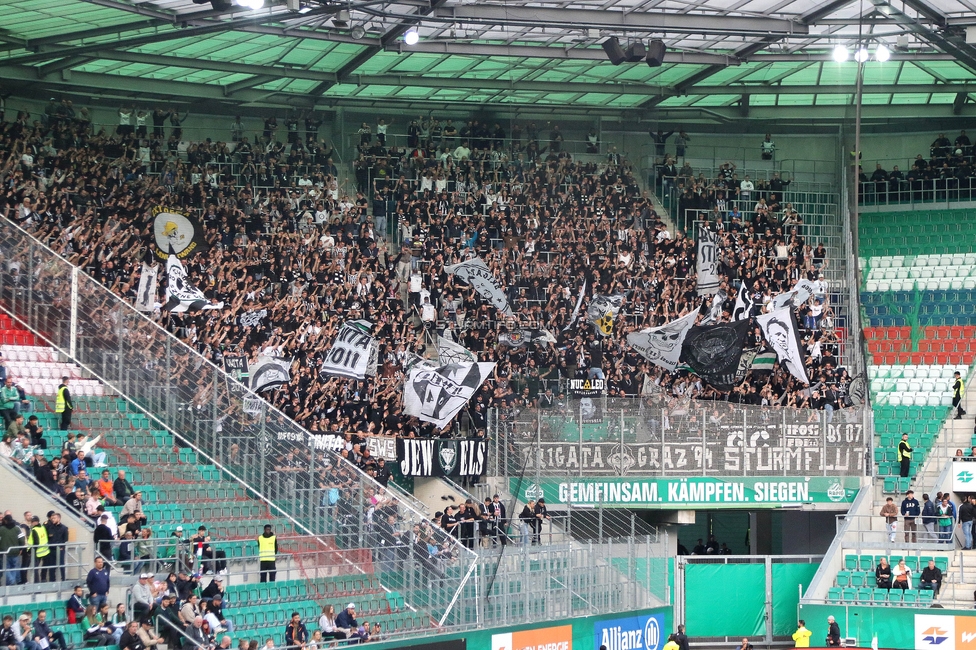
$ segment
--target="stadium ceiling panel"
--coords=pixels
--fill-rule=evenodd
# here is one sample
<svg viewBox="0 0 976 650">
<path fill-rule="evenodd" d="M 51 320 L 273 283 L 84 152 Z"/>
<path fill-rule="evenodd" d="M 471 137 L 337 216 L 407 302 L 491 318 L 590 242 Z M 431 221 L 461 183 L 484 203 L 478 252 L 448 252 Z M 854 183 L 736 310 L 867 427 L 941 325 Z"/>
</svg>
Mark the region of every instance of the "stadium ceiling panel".
<svg viewBox="0 0 976 650">
<path fill-rule="evenodd" d="M 852 54 L 863 46 L 870 57 L 863 67 L 864 91 L 872 103 L 957 105 L 976 91 L 976 47 L 966 42 L 967 27 L 976 33 L 976 0 L 527 0 L 6 0 L 0 36 L 0 84 L 39 93 L 64 92 L 121 100 L 147 95 L 175 102 L 218 101 L 234 104 L 325 108 L 340 106 L 421 106 L 428 101 L 469 107 L 495 104 L 506 108 L 560 106 L 565 110 L 630 112 L 736 106 L 841 106 L 850 101 L 857 81 L 857 62 L 835 62 L 834 49 L 842 45 Z M 661 39 L 667 48 L 663 65 L 652 67 L 641 61 L 612 65 L 602 46 L 611 37 L 623 45 Z M 881 45 L 891 54 L 886 62 L 875 60 Z"/>
</svg>

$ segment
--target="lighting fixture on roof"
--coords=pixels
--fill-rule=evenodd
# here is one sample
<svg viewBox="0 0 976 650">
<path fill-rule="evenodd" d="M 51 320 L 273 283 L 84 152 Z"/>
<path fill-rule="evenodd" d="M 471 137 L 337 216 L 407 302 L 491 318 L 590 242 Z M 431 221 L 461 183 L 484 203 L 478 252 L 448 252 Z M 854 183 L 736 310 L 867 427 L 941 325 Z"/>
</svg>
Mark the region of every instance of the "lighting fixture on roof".
<svg viewBox="0 0 976 650">
<path fill-rule="evenodd" d="M 837 45 L 833 50 L 832 57 L 835 62 L 842 63 L 848 60 L 850 54 L 848 48 L 843 45 Z"/>
<path fill-rule="evenodd" d="M 264 7 L 264 0 L 236 0 L 236 3 L 240 6 L 248 8 L 254 11 L 258 10 Z"/>
<path fill-rule="evenodd" d="M 866 47 L 861 46 L 857 50 L 854 55 L 854 59 L 859 63 L 863 63 L 869 60 L 870 54 Z"/>
<path fill-rule="evenodd" d="M 416 45 L 419 41 L 419 33 L 416 28 L 411 28 L 403 35 L 404 42 L 408 45 Z"/>
<path fill-rule="evenodd" d="M 891 57 L 891 52 L 888 47 L 883 44 L 879 44 L 875 51 L 875 59 L 879 62 L 884 62 L 888 61 Z"/>
<path fill-rule="evenodd" d="M 335 27 L 342 28 L 348 27 L 350 19 L 350 12 L 346 9 L 342 9 L 333 17 L 333 24 Z"/>
<path fill-rule="evenodd" d="M 355 25 L 351 31 L 351 35 L 353 38 L 358 40 L 364 38 L 366 34 L 365 28 L 361 25 Z"/>
</svg>

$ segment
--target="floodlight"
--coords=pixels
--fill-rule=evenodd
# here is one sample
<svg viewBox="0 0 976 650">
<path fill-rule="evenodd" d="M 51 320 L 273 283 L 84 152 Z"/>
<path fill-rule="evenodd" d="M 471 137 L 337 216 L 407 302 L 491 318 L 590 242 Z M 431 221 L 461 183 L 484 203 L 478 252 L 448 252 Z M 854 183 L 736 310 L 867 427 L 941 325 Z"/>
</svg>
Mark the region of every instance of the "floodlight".
<svg viewBox="0 0 976 650">
<path fill-rule="evenodd" d="M 891 59 L 891 51 L 883 44 L 879 44 L 875 52 L 875 57 L 878 62 L 885 62 Z"/>
<path fill-rule="evenodd" d="M 849 57 L 849 51 L 847 47 L 843 45 L 837 45 L 833 50 L 832 56 L 834 60 L 839 63 L 845 62 Z"/>
<path fill-rule="evenodd" d="M 408 45 L 416 45 L 419 41 L 419 33 L 416 28 L 410 28 L 404 35 L 404 42 Z"/>
</svg>

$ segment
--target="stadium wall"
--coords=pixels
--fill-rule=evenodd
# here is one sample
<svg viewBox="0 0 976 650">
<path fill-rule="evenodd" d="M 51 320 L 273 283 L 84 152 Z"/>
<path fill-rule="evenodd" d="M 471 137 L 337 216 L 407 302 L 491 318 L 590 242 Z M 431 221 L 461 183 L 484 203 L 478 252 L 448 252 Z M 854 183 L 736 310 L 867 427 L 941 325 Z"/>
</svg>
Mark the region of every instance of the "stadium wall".
<svg viewBox="0 0 976 650">
<path fill-rule="evenodd" d="M 834 616 L 840 627 L 842 638 L 857 638 L 857 647 L 871 647 L 873 636 L 877 635 L 878 647 L 908 650 L 971 650 L 976 647 L 976 610 L 927 609 L 841 605 L 800 605 L 799 617 L 805 620 L 807 626 L 813 633 L 811 640 L 814 644 L 823 642 L 827 629 L 827 616 Z"/>
</svg>

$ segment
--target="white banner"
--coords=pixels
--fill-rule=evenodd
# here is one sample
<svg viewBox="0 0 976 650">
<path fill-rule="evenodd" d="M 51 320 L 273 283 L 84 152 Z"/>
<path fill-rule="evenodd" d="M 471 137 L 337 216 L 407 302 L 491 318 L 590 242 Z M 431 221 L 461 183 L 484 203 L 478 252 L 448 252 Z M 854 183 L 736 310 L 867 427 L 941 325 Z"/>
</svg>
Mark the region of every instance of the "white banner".
<svg viewBox="0 0 976 650">
<path fill-rule="evenodd" d="M 675 370 L 679 362 L 682 344 L 689 330 L 695 323 L 698 314 L 698 310 L 693 310 L 687 314 L 671 322 L 659 327 L 646 329 L 639 332 L 628 334 L 627 339 L 629 345 L 650 362 L 671 371 Z"/>
<path fill-rule="evenodd" d="M 260 392 L 266 389 L 277 387 L 290 382 L 290 368 L 292 361 L 284 358 L 259 355 L 257 363 L 250 368 L 250 387 L 255 392 Z"/>
<path fill-rule="evenodd" d="M 163 308 L 173 313 L 179 313 L 189 311 L 223 309 L 224 303 L 211 304 L 202 291 L 189 282 L 184 267 L 176 255 L 170 255 L 167 259 L 167 273 L 168 277 L 166 293 L 167 301 Z"/>
<path fill-rule="evenodd" d="M 445 266 L 444 270 L 472 286 L 478 294 L 489 301 L 494 307 L 506 315 L 511 316 L 513 312 L 510 307 L 504 289 L 492 273 L 484 261 L 478 257 L 457 264 Z"/>
<path fill-rule="evenodd" d="M 717 234 L 708 229 L 705 225 L 699 224 L 698 229 L 697 262 L 697 290 L 699 296 L 710 295 L 717 293 L 719 286 L 717 243 Z"/>
<path fill-rule="evenodd" d="M 375 357 L 372 353 L 375 341 L 369 332 L 374 325 L 368 321 L 362 320 L 355 320 L 344 323 L 325 359 L 322 363 L 321 369 L 324 374 L 351 379 L 364 379 L 369 370 L 370 358 L 374 359 L 373 369 L 375 373 Z"/>
<path fill-rule="evenodd" d="M 150 312 L 154 311 L 157 297 L 159 267 L 155 264 L 151 266 L 143 263 L 139 283 L 135 304 L 135 309 L 142 312 Z"/>
<path fill-rule="evenodd" d="M 771 301 L 771 310 L 781 309 L 792 304 L 795 307 L 800 307 L 813 295 L 815 288 L 812 282 L 806 279 L 800 279 L 790 291 L 774 296 Z"/>
<path fill-rule="evenodd" d="M 439 428 L 443 427 L 457 415 L 494 369 L 495 363 L 469 363 L 447 365 L 436 368 L 415 368 L 410 371 L 404 386 L 403 399 L 405 413 L 431 423 Z"/>
<path fill-rule="evenodd" d="M 366 438 L 366 447 L 369 449 L 372 456 L 378 459 L 383 459 L 390 462 L 394 462 L 397 460 L 396 445 L 396 438 L 372 436 Z"/>
<path fill-rule="evenodd" d="M 805 384 L 810 384 L 803 364 L 803 355 L 794 314 L 788 306 L 769 313 L 756 317 L 766 340 L 776 354 L 780 365 L 787 369 L 793 376 Z"/>
</svg>

